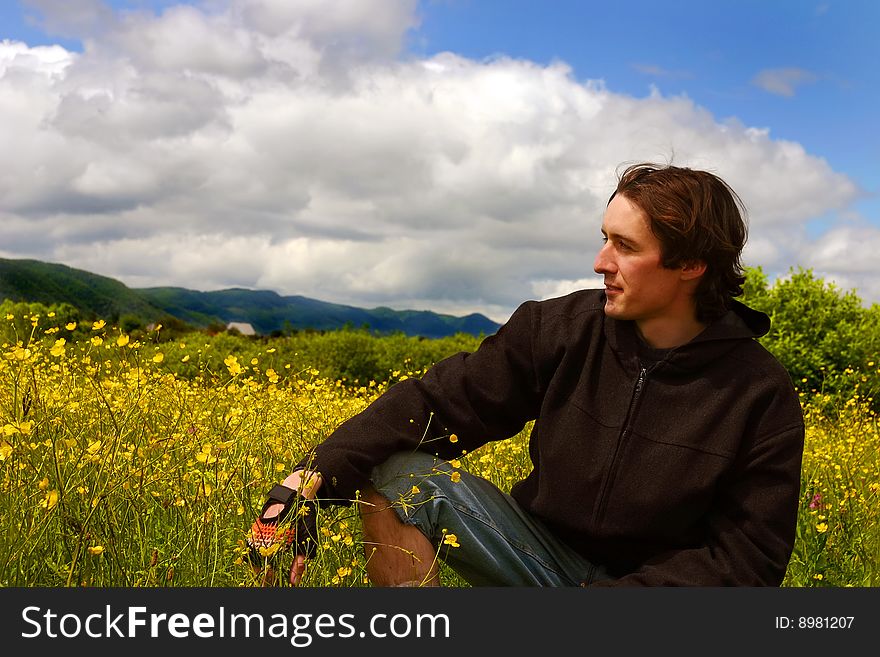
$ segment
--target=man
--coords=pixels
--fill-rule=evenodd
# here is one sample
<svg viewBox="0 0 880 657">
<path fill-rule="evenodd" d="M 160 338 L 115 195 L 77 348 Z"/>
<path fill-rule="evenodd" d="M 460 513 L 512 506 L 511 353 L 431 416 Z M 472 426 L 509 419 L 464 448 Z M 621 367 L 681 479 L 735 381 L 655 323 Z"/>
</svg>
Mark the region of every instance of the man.
<svg viewBox="0 0 880 657">
<path fill-rule="evenodd" d="M 602 226 L 604 243 L 593 266 L 606 282 L 603 290 L 584 290 L 556 299 L 526 302 L 472 354 L 461 353 L 437 363 L 420 379 L 397 383 L 363 412 L 343 424 L 283 482 L 306 498 L 347 504 L 356 499 L 361 513 L 371 582 L 384 587 L 438 584 L 437 555 L 474 585 L 779 585 L 784 577 L 795 535 L 804 429 L 800 406 L 786 370 L 755 340 L 769 330 L 769 318 L 735 301 L 744 280 L 740 259 L 747 233 L 737 196 L 717 175 L 685 168 L 641 164 L 626 168 L 607 206 Z M 533 470 L 506 495 L 486 481 L 455 469 L 447 462 L 490 441 L 514 436 L 534 419 L 529 446 Z M 296 495 L 277 489 L 255 524 L 254 548 L 272 542 L 276 518 L 296 502 Z M 299 584 L 310 548 L 304 539 L 315 527 L 299 521 L 294 560 L 290 583 Z"/>
</svg>

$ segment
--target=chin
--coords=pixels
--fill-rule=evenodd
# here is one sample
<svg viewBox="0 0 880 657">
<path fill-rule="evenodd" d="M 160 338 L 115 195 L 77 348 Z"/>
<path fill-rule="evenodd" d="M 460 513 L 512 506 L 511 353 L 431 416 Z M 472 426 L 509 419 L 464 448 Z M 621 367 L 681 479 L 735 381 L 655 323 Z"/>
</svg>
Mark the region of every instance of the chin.
<svg viewBox="0 0 880 657">
<path fill-rule="evenodd" d="M 616 319 L 627 319 L 624 312 L 623 312 L 613 304 L 607 301 L 606 302 L 604 309 L 606 316 Z"/>
</svg>

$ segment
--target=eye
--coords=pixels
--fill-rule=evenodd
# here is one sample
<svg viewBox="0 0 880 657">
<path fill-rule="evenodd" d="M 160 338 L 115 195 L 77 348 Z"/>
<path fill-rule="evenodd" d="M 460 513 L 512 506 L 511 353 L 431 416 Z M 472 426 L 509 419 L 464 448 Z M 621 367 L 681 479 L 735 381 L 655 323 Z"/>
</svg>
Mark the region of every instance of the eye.
<svg viewBox="0 0 880 657">
<path fill-rule="evenodd" d="M 603 244 L 607 244 L 608 240 L 608 237 L 604 235 L 602 235 L 601 238 L 601 240 Z"/>
</svg>

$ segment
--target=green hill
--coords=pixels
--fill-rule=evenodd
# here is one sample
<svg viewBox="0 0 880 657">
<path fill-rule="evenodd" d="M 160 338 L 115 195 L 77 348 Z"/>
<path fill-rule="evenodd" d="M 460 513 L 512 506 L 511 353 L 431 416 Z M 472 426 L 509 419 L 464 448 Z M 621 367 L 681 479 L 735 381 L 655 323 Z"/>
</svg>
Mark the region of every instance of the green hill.
<svg viewBox="0 0 880 657">
<path fill-rule="evenodd" d="M 458 317 L 426 311 L 397 311 L 383 307 L 368 309 L 330 303 L 301 296 L 282 296 L 272 291 L 235 288 L 209 292 L 196 291 L 177 287 L 129 288 L 117 280 L 61 265 L 31 260 L 0 259 L 0 300 L 39 302 L 46 304 L 67 302 L 78 308 L 84 315 L 116 321 L 122 315 L 133 315 L 147 323 L 168 315 L 200 328 L 219 323 L 248 322 L 261 334 L 297 329 L 332 330 L 349 326 L 357 328 L 365 326 L 379 333 L 402 332 L 407 335 L 431 338 L 448 336 L 459 332 L 475 335 L 494 333 L 500 325 L 480 314 Z"/>
<path fill-rule="evenodd" d="M 162 310 L 152 305 L 138 292 L 113 279 L 63 265 L 47 263 L 35 260 L 0 259 L 0 301 L 7 299 L 14 301 L 39 302 L 47 305 L 66 302 L 76 307 L 85 316 L 117 321 L 120 316 L 128 314 L 137 316 L 145 321 L 154 321 L 163 314 Z"/>
</svg>

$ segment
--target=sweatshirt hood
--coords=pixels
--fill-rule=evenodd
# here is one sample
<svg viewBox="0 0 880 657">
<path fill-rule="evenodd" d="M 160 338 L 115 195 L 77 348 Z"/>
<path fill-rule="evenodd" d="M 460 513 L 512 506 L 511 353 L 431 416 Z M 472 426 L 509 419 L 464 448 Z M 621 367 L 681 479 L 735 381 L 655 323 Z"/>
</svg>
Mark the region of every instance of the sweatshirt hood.
<svg viewBox="0 0 880 657">
<path fill-rule="evenodd" d="M 732 300 L 731 307 L 726 314 L 717 320 L 699 335 L 692 342 L 702 339 L 717 339 L 760 338 L 767 334 L 770 328 L 770 319 L 767 314 L 753 309 L 736 300 Z"/>
<path fill-rule="evenodd" d="M 754 340 L 767 334 L 770 328 L 770 318 L 765 313 L 755 310 L 736 300 L 732 300 L 730 309 L 689 342 L 668 351 L 667 355 L 655 365 L 658 370 L 670 368 L 690 371 L 699 368 L 724 355 L 744 342 Z M 636 330 L 635 322 L 631 320 L 622 321 L 605 316 L 605 332 L 611 346 L 621 360 L 635 369 L 639 369 L 639 347 L 640 339 Z"/>
</svg>

